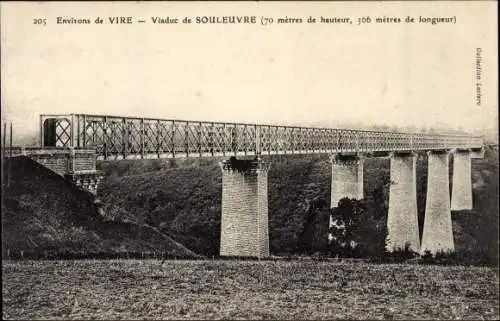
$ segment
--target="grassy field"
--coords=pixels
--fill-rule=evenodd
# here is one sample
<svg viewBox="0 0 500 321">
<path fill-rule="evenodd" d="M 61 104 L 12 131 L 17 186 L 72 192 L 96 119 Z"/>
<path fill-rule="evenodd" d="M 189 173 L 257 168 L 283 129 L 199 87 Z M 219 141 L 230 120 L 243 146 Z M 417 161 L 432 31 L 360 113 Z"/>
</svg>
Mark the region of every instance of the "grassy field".
<svg viewBox="0 0 500 321">
<path fill-rule="evenodd" d="M 356 262 L 280 261 L 167 261 L 163 264 L 155 260 L 87 261 L 4 261 L 2 268 L 3 294 L 3 319 L 373 319 L 499 319 L 499 277 L 497 268 L 448 266 L 392 265 L 378 265 Z"/>
</svg>

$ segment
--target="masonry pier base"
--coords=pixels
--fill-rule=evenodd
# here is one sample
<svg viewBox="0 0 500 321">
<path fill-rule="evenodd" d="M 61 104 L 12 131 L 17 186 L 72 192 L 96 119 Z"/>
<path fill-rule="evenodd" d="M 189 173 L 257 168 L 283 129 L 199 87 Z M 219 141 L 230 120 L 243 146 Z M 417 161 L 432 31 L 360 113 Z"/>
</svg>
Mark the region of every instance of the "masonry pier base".
<svg viewBox="0 0 500 321">
<path fill-rule="evenodd" d="M 346 197 L 352 199 L 363 199 L 363 169 L 364 159 L 357 154 L 351 155 L 333 154 L 329 156 L 332 164 L 331 185 L 331 199 L 330 208 L 334 208 L 338 206 L 339 200 Z M 331 228 L 334 223 L 330 216 L 329 227 Z M 332 236 L 329 232 L 328 239 L 332 241 Z"/>
<path fill-rule="evenodd" d="M 471 163 L 471 156 L 469 150 L 456 150 L 453 154 L 453 171 L 451 205 L 451 211 L 472 210 L 473 206 L 472 197 L 472 186 Z"/>
<path fill-rule="evenodd" d="M 364 159 L 358 155 L 346 155 L 337 154 L 331 155 L 330 159 L 332 164 L 331 189 L 331 208 L 337 207 L 339 200 L 345 197 L 355 199 L 363 199 L 363 167 Z"/>
<path fill-rule="evenodd" d="M 420 250 L 420 243 L 418 221 L 416 186 L 416 168 L 417 154 L 410 153 L 392 153 L 390 161 L 390 175 L 391 183 L 390 187 L 389 204 L 387 225 L 388 231 L 386 247 L 389 252 L 397 250 L 404 250 L 408 244 L 410 250 L 418 253 Z"/>
<path fill-rule="evenodd" d="M 233 157 L 220 163 L 222 171 L 222 202 L 220 256 L 227 256 L 264 258 L 269 256 L 268 207 L 268 189 L 267 185 L 269 164 L 260 160 L 237 160 Z"/>
<path fill-rule="evenodd" d="M 449 190 L 449 155 L 447 151 L 432 151 L 428 153 L 428 171 L 427 192 L 424 224 L 421 248 L 421 254 L 428 250 L 434 255 L 438 252 L 450 252 L 454 251 L 454 241 L 453 236 L 451 214 Z"/>
</svg>

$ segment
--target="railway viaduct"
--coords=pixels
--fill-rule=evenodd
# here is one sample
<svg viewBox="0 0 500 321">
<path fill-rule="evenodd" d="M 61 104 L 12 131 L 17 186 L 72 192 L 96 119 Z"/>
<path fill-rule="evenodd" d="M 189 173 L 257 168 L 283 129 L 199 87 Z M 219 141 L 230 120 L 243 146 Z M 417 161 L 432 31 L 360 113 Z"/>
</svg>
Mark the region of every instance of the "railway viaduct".
<svg viewBox="0 0 500 321">
<path fill-rule="evenodd" d="M 220 256 L 269 257 L 268 198 L 267 175 L 270 168 L 269 155 L 303 154 L 328 154 L 331 161 L 331 207 L 335 207 L 342 197 L 363 199 L 363 161 L 369 157 L 390 157 L 390 183 L 387 250 L 395 250 L 409 244 L 411 249 L 417 252 L 454 251 L 451 211 L 472 210 L 471 158 L 481 158 L 485 155 L 481 137 L 438 134 L 383 132 L 357 130 L 191 121 L 76 114 L 40 116 L 40 147 L 11 147 L 8 156 L 25 155 L 71 181 L 81 188 L 95 194 L 104 174 L 96 170 L 96 160 L 105 160 L 198 157 L 225 157 L 220 163 L 222 174 L 222 199 Z M 420 241 L 417 216 L 416 161 L 419 154 L 428 157 L 428 182 L 423 235 Z M 453 167 L 451 201 L 449 190 L 449 155 L 453 153 Z"/>
</svg>

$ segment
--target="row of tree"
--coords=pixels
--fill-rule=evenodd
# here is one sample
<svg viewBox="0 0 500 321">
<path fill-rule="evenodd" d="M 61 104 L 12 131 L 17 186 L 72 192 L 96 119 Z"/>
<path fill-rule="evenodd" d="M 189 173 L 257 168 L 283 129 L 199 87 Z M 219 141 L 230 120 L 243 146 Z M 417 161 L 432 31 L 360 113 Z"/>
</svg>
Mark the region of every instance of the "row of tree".
<svg viewBox="0 0 500 321">
<path fill-rule="evenodd" d="M 402 262 L 415 259 L 423 264 L 486 265 L 497 266 L 497 257 L 480 247 L 474 248 L 461 248 L 454 252 L 439 252 L 433 255 L 428 251 L 422 254 L 413 252 L 408 245 L 404 249 L 388 252 L 386 248 L 387 231 L 385 215 L 382 215 L 384 208 L 369 207 L 364 200 L 359 200 L 344 198 L 339 201 L 338 206 L 330 210 L 329 214 L 332 224 L 329 229 L 329 239 L 328 246 L 322 249 L 320 253 L 324 256 L 334 257 L 365 258 L 381 262 Z"/>
</svg>

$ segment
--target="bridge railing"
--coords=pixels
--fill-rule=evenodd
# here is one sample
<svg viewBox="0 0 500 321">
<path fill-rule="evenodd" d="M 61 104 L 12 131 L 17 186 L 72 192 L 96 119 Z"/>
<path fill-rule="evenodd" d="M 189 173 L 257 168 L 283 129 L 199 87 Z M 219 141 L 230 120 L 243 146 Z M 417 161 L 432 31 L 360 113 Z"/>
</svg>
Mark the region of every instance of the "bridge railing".
<svg viewBox="0 0 500 321">
<path fill-rule="evenodd" d="M 320 153 L 337 152 L 365 152 L 415 150 L 427 150 L 461 148 L 482 148 L 482 138 L 463 135 L 451 135 L 424 133 L 406 133 L 358 130 L 248 124 L 238 123 L 207 122 L 93 115 L 83 114 L 72 114 L 68 115 L 41 115 L 42 144 L 63 147 L 73 147 L 89 149 L 95 149 L 101 158 L 134 158 L 236 155 Z M 52 131 L 50 136 L 47 131 Z"/>
</svg>

